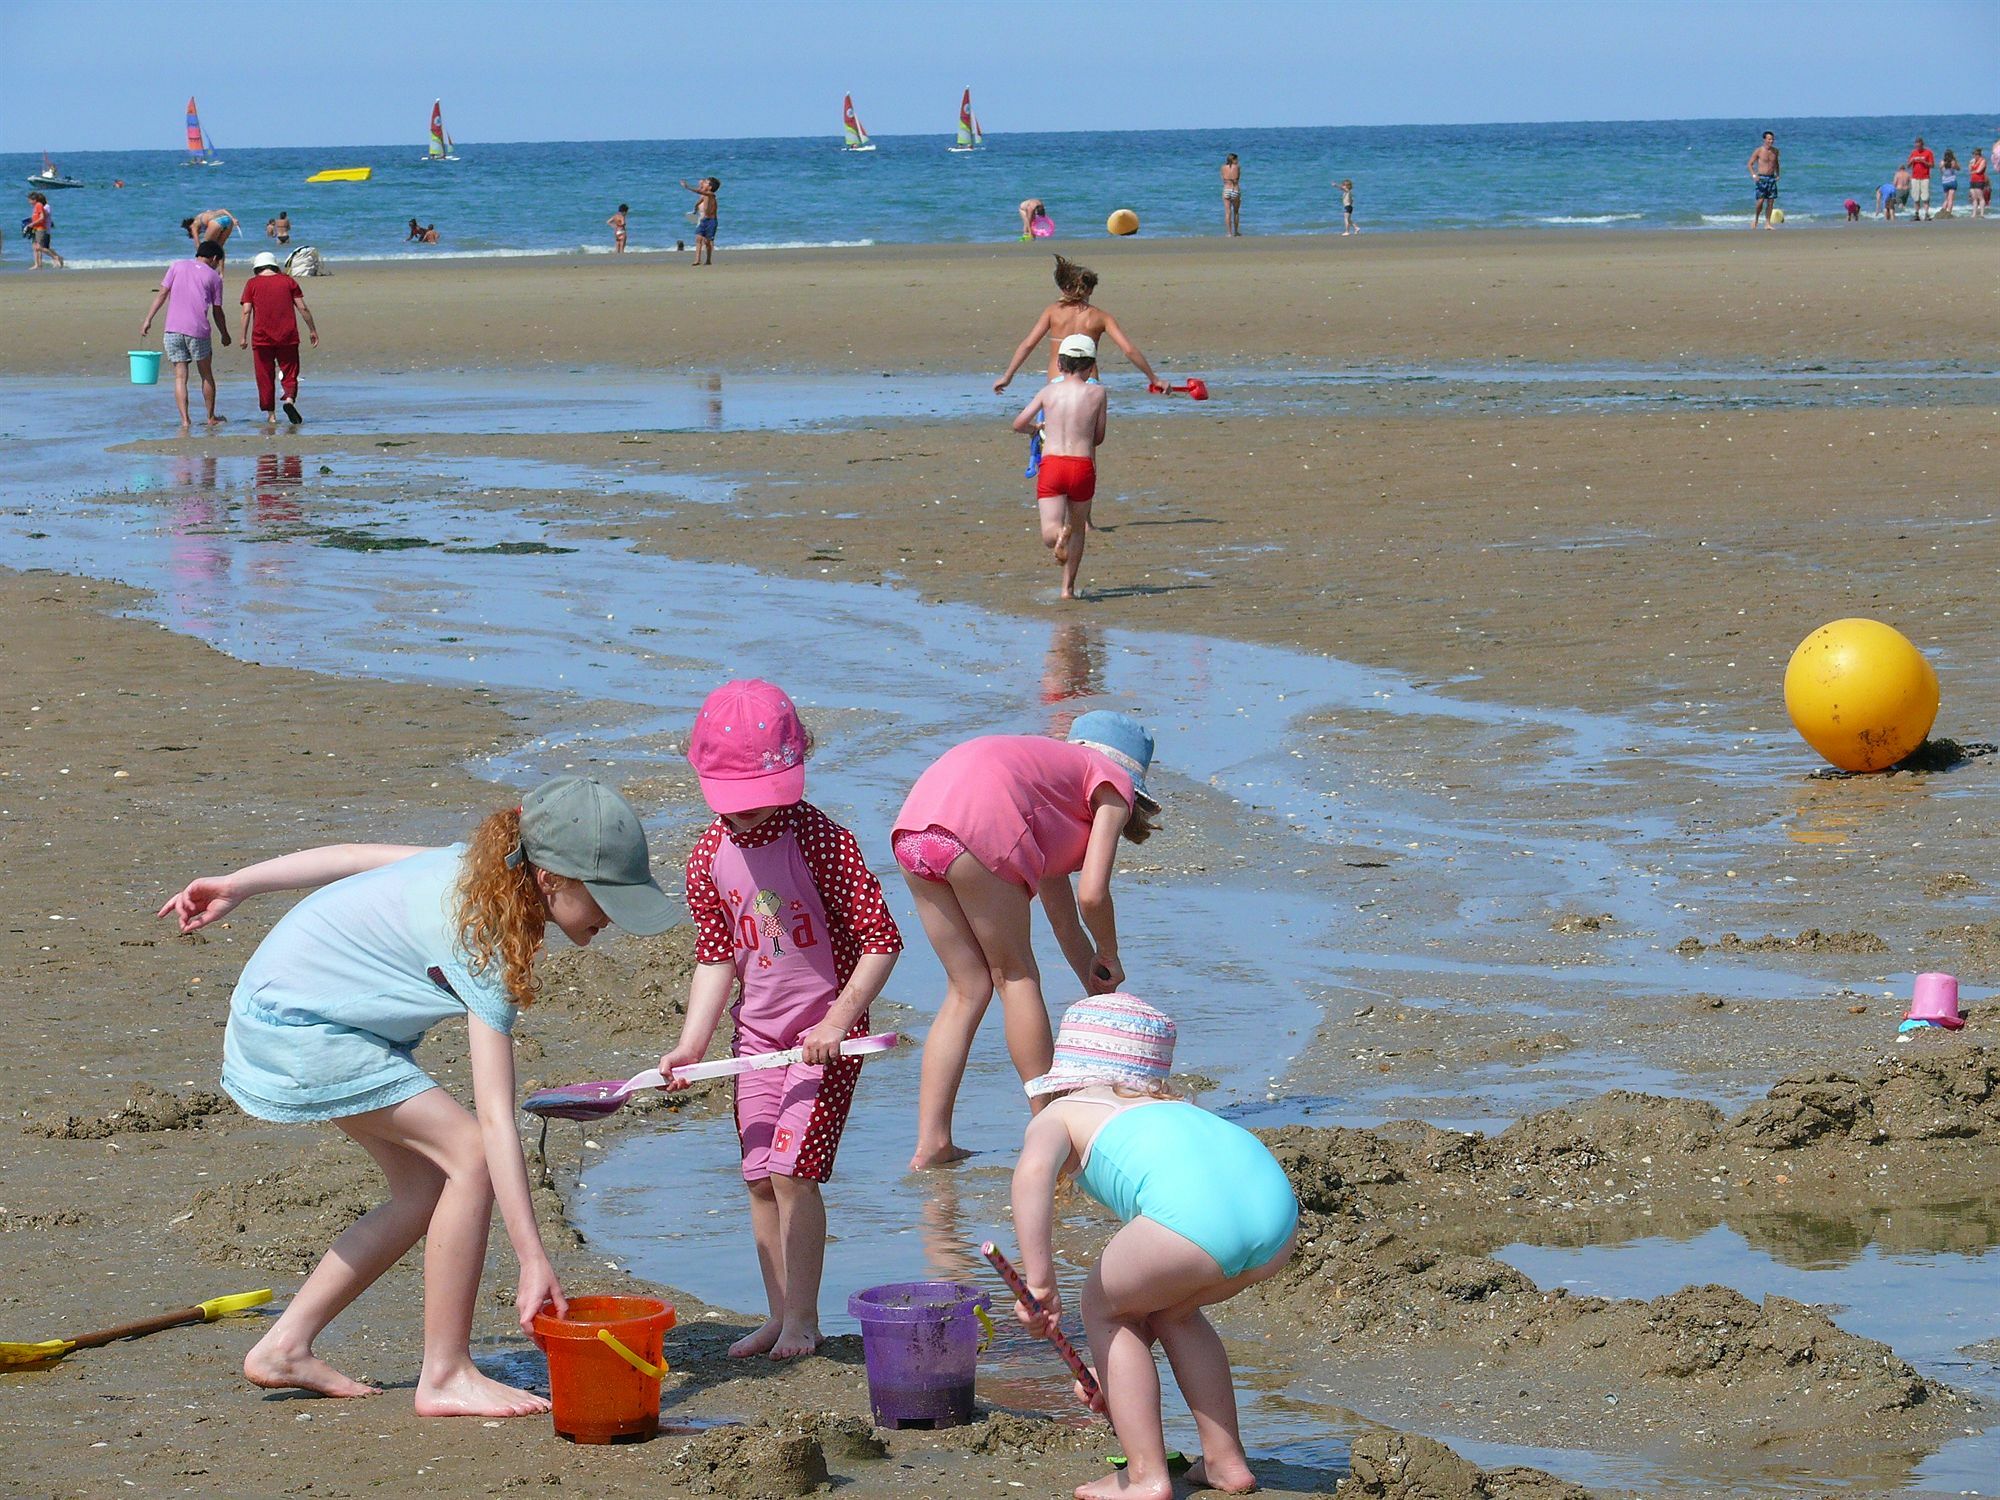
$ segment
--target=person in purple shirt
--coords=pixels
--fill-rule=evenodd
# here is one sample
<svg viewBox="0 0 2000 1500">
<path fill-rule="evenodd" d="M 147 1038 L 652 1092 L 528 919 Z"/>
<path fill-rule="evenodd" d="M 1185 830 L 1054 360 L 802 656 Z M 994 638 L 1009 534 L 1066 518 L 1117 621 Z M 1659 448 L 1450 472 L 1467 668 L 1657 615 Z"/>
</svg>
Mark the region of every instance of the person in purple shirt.
<svg viewBox="0 0 2000 1500">
<path fill-rule="evenodd" d="M 223 285 L 220 268 L 225 256 L 221 244 L 206 240 L 198 245 L 192 258 L 171 263 L 142 324 L 141 338 L 149 336 L 153 320 L 164 305 L 167 309 L 164 339 L 165 358 L 173 365 L 176 402 L 183 431 L 191 427 L 188 388 L 190 363 L 198 370 L 210 427 L 227 420 L 217 412 L 217 391 L 212 369 L 212 343 L 208 332 L 210 315 L 224 347 L 231 345 L 223 304 Z"/>
</svg>

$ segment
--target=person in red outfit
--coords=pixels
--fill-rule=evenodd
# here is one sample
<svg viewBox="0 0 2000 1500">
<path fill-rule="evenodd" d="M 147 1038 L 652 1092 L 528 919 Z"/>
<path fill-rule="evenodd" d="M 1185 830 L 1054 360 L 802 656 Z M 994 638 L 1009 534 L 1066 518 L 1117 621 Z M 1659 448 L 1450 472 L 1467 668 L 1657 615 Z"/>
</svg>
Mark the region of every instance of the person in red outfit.
<svg viewBox="0 0 2000 1500">
<path fill-rule="evenodd" d="M 1925 144 L 1923 138 L 1919 136 L 1915 140 L 1913 149 L 1908 159 L 1908 169 L 1911 180 L 1911 204 L 1914 220 L 1928 220 L 1931 216 L 1931 178 L 1936 159 L 1934 154 Z"/>
<path fill-rule="evenodd" d="M 260 408 L 268 425 L 277 422 L 277 378 L 283 378 L 283 414 L 294 426 L 302 421 L 297 405 L 300 356 L 298 318 L 302 315 L 313 347 L 319 343 L 315 322 L 298 283 L 282 270 L 275 255 L 265 251 L 254 258 L 252 275 L 243 287 L 240 342 L 253 358 Z"/>
</svg>

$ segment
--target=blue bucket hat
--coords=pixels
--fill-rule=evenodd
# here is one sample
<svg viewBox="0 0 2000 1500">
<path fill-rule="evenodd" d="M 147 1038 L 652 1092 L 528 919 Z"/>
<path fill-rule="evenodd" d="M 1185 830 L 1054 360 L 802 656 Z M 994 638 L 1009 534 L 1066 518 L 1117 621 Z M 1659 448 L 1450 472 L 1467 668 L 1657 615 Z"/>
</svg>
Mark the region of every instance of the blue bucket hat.
<svg viewBox="0 0 2000 1500">
<path fill-rule="evenodd" d="M 1124 713 L 1108 710 L 1095 710 L 1080 715 L 1073 721 L 1068 737 L 1069 742 L 1087 746 L 1100 752 L 1130 776 L 1136 795 L 1156 810 L 1159 806 L 1145 786 L 1144 778 L 1150 766 L 1155 747 L 1154 737 L 1138 720 Z"/>
</svg>

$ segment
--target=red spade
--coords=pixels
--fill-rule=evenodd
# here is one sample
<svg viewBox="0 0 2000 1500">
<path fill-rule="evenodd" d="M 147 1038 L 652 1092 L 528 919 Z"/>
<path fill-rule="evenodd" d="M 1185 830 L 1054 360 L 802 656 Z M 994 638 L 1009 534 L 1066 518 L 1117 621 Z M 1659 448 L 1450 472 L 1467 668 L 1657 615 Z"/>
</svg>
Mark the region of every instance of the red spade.
<svg viewBox="0 0 2000 1500">
<path fill-rule="evenodd" d="M 1198 377 L 1191 377 L 1181 385 L 1156 384 L 1151 387 L 1152 392 L 1158 394 L 1184 394 L 1196 401 L 1206 401 L 1209 397 L 1209 390 L 1204 380 Z"/>
</svg>

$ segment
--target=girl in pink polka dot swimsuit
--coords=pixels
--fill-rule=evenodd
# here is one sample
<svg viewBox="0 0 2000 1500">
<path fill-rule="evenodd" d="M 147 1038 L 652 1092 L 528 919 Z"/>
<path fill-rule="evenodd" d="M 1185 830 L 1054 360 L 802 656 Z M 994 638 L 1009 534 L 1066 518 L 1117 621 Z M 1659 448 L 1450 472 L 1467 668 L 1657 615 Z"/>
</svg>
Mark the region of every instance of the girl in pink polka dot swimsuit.
<svg viewBox="0 0 2000 1500">
<path fill-rule="evenodd" d="M 829 1180 L 861 1061 L 839 1054 L 841 1041 L 869 1033 L 868 1008 L 880 993 L 902 947 L 900 935 L 852 834 L 803 800 L 808 738 L 788 695 L 770 683 L 751 680 L 728 683 L 710 695 L 697 716 L 689 750 L 705 799 L 718 816 L 699 837 L 686 863 L 686 896 L 697 929 L 696 964 L 681 1036 L 659 1063 L 663 1074 L 703 1058 L 732 995 L 735 1056 L 804 1048 L 802 1063 L 738 1076 L 735 1111 L 755 1242 L 769 1302 L 769 1320 L 730 1348 L 731 1356 L 788 1359 L 813 1352 L 820 1342 L 817 1310 L 827 1226 L 820 1184 Z"/>
</svg>

